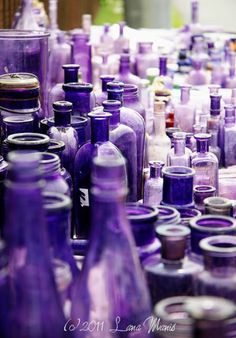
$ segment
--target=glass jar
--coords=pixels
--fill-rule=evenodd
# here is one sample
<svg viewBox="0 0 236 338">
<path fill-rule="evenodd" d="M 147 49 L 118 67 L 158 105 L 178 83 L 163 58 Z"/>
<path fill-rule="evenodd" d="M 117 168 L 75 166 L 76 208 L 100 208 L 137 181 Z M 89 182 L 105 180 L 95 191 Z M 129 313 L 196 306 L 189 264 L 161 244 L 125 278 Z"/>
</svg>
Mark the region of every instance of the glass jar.
<svg viewBox="0 0 236 338">
<path fill-rule="evenodd" d="M 30 133 L 34 132 L 34 121 L 33 117 L 23 115 L 21 116 L 17 115 L 19 116 L 10 116 L 3 118 L 3 139 L 7 138 L 10 135 L 20 133 L 26 133 L 24 132 Z"/>
<path fill-rule="evenodd" d="M 193 188 L 193 195 L 195 207 L 197 209 L 201 212 L 204 213 L 205 210 L 204 201 L 205 198 L 215 196 L 216 194 L 216 188 L 212 186 L 200 185 L 198 185 Z"/>
</svg>

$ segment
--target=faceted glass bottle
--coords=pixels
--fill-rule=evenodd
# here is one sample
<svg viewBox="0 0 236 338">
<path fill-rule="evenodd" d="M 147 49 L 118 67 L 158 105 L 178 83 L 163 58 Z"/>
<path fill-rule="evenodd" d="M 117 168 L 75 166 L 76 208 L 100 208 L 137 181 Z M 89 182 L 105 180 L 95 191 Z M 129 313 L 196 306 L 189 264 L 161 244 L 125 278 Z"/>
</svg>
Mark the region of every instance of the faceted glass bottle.
<svg viewBox="0 0 236 338">
<path fill-rule="evenodd" d="M 125 125 L 120 123 L 120 109 L 121 105 L 120 101 L 111 100 L 103 101 L 103 111 L 111 114 L 110 123 L 109 139 L 120 151 L 126 160 L 127 171 L 128 185 L 129 190 L 127 198 L 128 201 L 133 202 L 137 201 L 138 198 L 137 193 L 137 148 L 136 135 L 134 131 L 129 127 Z"/>
<path fill-rule="evenodd" d="M 140 114 L 143 118 L 145 121 L 146 119 L 146 114 L 145 110 L 143 106 L 139 100 L 138 92 L 138 88 L 136 85 L 132 84 L 125 84 L 124 87 L 124 95 L 123 93 L 124 106 L 134 110 Z"/>
<path fill-rule="evenodd" d="M 115 154 L 105 154 L 95 159 L 92 173 L 93 185 L 91 192 L 92 200 L 92 227 L 90 243 L 81 274 L 80 280 L 73 296 L 72 313 L 72 321 L 74 325 L 79 325 L 78 318 L 83 322 L 86 321 L 90 322 L 93 320 L 104 323 L 103 337 L 109 337 L 114 334 L 117 337 L 125 337 L 130 338 L 134 336 L 133 332 L 123 331 L 118 333 L 116 329 L 118 324 L 120 330 L 125 330 L 129 324 L 136 325 L 144 322 L 151 314 L 150 300 L 144 276 L 140 265 L 130 227 L 126 214 L 125 205 L 125 200 L 127 191 L 126 182 L 125 164 L 124 160 Z M 135 337 L 140 338 L 145 338 L 149 337 L 148 330 L 148 326 L 141 326 L 140 331 L 135 331 Z M 88 333 L 76 330 L 75 333 L 78 338 L 86 337 Z"/>
<path fill-rule="evenodd" d="M 108 100 L 117 100 L 121 102 L 122 106 L 120 112 L 120 119 L 121 123 L 128 126 L 133 129 L 136 135 L 137 147 L 137 165 L 138 169 L 137 174 L 137 184 L 138 200 L 142 198 L 143 183 L 144 154 L 145 132 L 145 124 L 143 119 L 138 112 L 132 109 L 123 106 L 123 99 L 124 85 L 120 82 L 111 82 L 107 84 L 108 96 Z"/>
<path fill-rule="evenodd" d="M 187 246 L 187 238 L 191 231 L 186 227 L 179 225 L 176 226 L 172 225 L 164 225 L 162 226 L 158 226 L 156 230 L 161 243 L 161 259 L 159 264 L 153 264 L 145 265 L 145 272 L 151 294 L 152 304 L 154 305 L 161 300 L 168 297 L 193 295 L 194 289 L 194 278 L 203 268 L 199 264 L 191 262 L 185 255 L 185 251 Z"/>
<path fill-rule="evenodd" d="M 148 140 L 148 160 L 151 161 L 163 161 L 166 165 L 167 159 L 167 155 L 170 150 L 171 146 L 171 142 L 169 138 L 166 133 L 165 116 L 165 106 L 164 102 L 155 102 L 154 105 L 154 129 L 153 133 Z"/>
<path fill-rule="evenodd" d="M 210 134 L 195 134 L 195 138 L 197 142 L 197 151 L 192 154 L 192 167 L 195 171 L 194 182 L 194 186 L 199 185 L 205 185 L 209 186 L 210 185 L 216 188 L 216 194 L 218 191 L 218 166 L 219 166 L 217 157 L 212 153 L 209 152 L 209 140 L 211 136 Z"/>
<path fill-rule="evenodd" d="M 224 135 L 224 156 L 225 166 L 227 167 L 231 165 L 235 165 L 236 163 L 236 156 L 235 152 L 236 144 L 236 138 L 235 140 L 236 134 L 235 113 L 235 107 L 232 105 L 226 105 L 225 108 L 225 118 L 224 131 L 223 129 Z"/>
<path fill-rule="evenodd" d="M 119 70 L 119 74 L 116 75 L 116 80 L 120 81 L 126 84 L 133 84 L 139 87 L 140 83 L 140 78 L 137 76 L 131 73 L 130 66 L 130 55 L 128 54 L 122 54 L 120 57 L 120 63 Z"/>
<path fill-rule="evenodd" d="M 173 134 L 173 142 L 174 146 L 171 149 L 167 156 L 167 165 L 170 166 L 181 166 L 190 167 L 191 165 L 191 159 L 192 153 L 190 149 L 186 147 L 186 134 L 182 132 L 178 132 Z"/>
<path fill-rule="evenodd" d="M 79 147 L 77 131 L 71 126 L 71 121 L 72 103 L 65 101 L 58 101 L 53 103 L 54 117 L 54 126 L 49 129 L 48 134 L 50 138 L 61 141 L 65 142 L 65 148 L 62 153 L 61 160 L 63 166 L 73 177 L 74 171 L 74 164 L 75 156 Z"/>
<path fill-rule="evenodd" d="M 84 239 L 88 239 L 90 231 L 90 218 L 91 204 L 90 199 L 91 177 L 92 160 L 96 156 L 104 149 L 108 151 L 115 152 L 121 156 L 122 156 L 116 146 L 109 142 L 109 119 L 112 115 L 110 113 L 98 111 L 96 110 L 88 114 L 91 120 L 91 141 L 89 141 L 80 147 L 76 155 L 75 161 L 74 184 L 74 224 L 76 237 Z"/>
<path fill-rule="evenodd" d="M 11 324 L 9 328 L 9 337 L 16 337 L 23 338 L 27 337 L 38 338 L 51 338 L 53 326 L 54 334 L 58 337 L 65 337 L 63 330 L 65 320 L 56 288 L 50 259 L 48 238 L 43 210 L 42 187 L 43 189 L 42 179 L 39 168 L 40 154 L 36 153 L 22 152 L 12 152 L 9 156 L 9 161 L 10 165 L 8 179 L 6 182 L 5 209 L 7 210 L 11 204 L 11 213 L 6 213 L 4 230 L 4 237 L 6 241 L 9 254 L 9 266 L 11 266 L 10 283 L 10 293 L 11 307 L 10 312 Z"/>
<path fill-rule="evenodd" d="M 182 131 L 187 132 L 191 132 L 193 131 L 193 127 L 195 120 L 195 109 L 196 109 L 195 105 L 191 102 L 190 97 L 190 92 L 191 86 L 189 85 L 182 85 L 181 88 L 181 96 L 180 101 L 174 108 L 174 116 L 175 126 L 181 129 Z"/>
<path fill-rule="evenodd" d="M 161 172 L 164 165 L 164 162 L 160 161 L 150 161 L 149 163 L 150 171 L 150 175 L 149 179 L 145 182 L 144 189 L 144 197 L 143 201 L 145 205 L 150 205 L 148 206 L 156 207 L 160 204 L 162 200 L 163 188 L 163 179 L 161 176 Z"/>
</svg>

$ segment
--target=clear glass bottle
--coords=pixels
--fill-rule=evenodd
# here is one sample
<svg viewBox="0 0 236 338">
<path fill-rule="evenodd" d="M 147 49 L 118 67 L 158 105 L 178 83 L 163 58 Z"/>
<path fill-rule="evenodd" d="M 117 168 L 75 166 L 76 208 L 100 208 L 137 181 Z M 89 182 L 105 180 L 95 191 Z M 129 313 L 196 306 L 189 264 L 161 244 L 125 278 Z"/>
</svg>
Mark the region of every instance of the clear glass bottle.
<svg viewBox="0 0 236 338">
<path fill-rule="evenodd" d="M 121 105 L 120 101 L 111 100 L 107 100 L 103 102 L 103 111 L 111 114 L 110 123 L 109 139 L 120 151 L 126 160 L 127 171 L 128 185 L 129 190 L 127 200 L 131 202 L 136 202 L 138 197 L 137 194 L 137 148 L 136 135 L 134 131 L 129 127 L 121 123 L 120 122 L 120 111 Z"/>
<path fill-rule="evenodd" d="M 196 277 L 195 292 L 196 295 L 208 295 L 222 297 L 230 300 L 236 302 L 236 291 L 235 293 L 236 285 L 235 281 L 236 279 L 236 240 L 234 236 L 212 236 L 208 238 L 202 239 L 199 245 L 202 250 L 204 259 L 205 270 Z"/>
<path fill-rule="evenodd" d="M 9 275 L 11 308 L 9 314 L 11 320 L 11 324 L 8 328 L 8 336 L 21 338 L 28 337 L 41 338 L 42 336 L 46 338 L 51 338 L 52 332 L 52 327 L 54 327 L 54 333 L 58 337 L 64 337 L 63 329 L 65 320 L 54 278 L 52 264 L 50 259 L 49 244 L 44 215 L 43 210 L 43 202 L 42 191 L 43 187 L 42 178 L 40 171 L 40 153 L 18 152 L 11 152 L 9 155 L 9 174 L 5 184 L 6 188 L 5 199 L 5 207 L 7 211 L 10 204 L 12 213 L 5 213 L 4 239 L 5 238 L 9 255 L 9 266 L 11 266 L 11 274 Z"/>
<path fill-rule="evenodd" d="M 174 146 L 171 149 L 167 156 L 167 165 L 170 166 L 181 166 L 190 167 L 191 165 L 191 159 L 192 151 L 188 148 L 186 146 L 186 134 L 182 132 L 178 132 L 173 134 L 173 142 Z"/>
<path fill-rule="evenodd" d="M 216 193 L 218 193 L 218 166 L 219 166 L 217 157 L 212 153 L 209 152 L 209 140 L 211 136 L 210 134 L 195 134 L 194 136 L 197 142 L 197 151 L 192 154 L 192 167 L 195 171 L 194 182 L 194 186 L 199 185 L 205 185 L 209 186 L 210 185 L 216 188 Z"/>
<path fill-rule="evenodd" d="M 100 38 L 100 46 L 101 50 L 109 53 L 110 54 L 112 54 L 114 51 L 114 40 L 110 33 L 110 24 L 106 23 L 103 26 L 103 32 Z"/>
<path fill-rule="evenodd" d="M 204 203 L 204 199 L 208 197 L 212 197 L 216 195 L 216 188 L 212 186 L 200 185 L 196 185 L 193 189 L 193 195 L 195 207 L 197 209 L 201 212 L 204 213 L 205 209 Z"/>
<path fill-rule="evenodd" d="M 224 127 L 224 154 L 225 166 L 227 167 L 231 165 L 235 165 L 236 163 L 235 149 L 236 145 L 235 137 L 236 133 L 235 114 L 235 108 L 234 106 L 230 104 L 225 106 L 225 123 L 223 129 Z"/>
<path fill-rule="evenodd" d="M 191 102 L 190 97 L 190 92 L 191 86 L 189 85 L 182 85 L 181 88 L 181 95 L 180 102 L 176 105 L 174 107 L 174 117 L 175 127 L 179 127 L 182 131 L 187 132 L 191 132 L 193 131 L 193 127 L 195 120 L 195 109 L 196 109 L 195 105 Z"/>
<path fill-rule="evenodd" d="M 167 161 L 167 155 L 171 147 L 171 142 L 169 138 L 166 134 L 165 115 L 165 106 L 164 102 L 155 102 L 154 105 L 154 130 L 153 135 L 150 136 L 148 140 L 148 160 L 151 161 L 163 161 L 165 164 Z"/>
<path fill-rule="evenodd" d="M 75 156 L 79 147 L 77 131 L 71 126 L 71 121 L 72 103 L 65 101 L 58 101 L 53 103 L 54 117 L 54 126 L 49 129 L 48 134 L 51 139 L 62 141 L 65 143 L 65 148 L 62 153 L 61 160 L 63 166 L 70 174 L 73 178 L 74 172 L 74 164 Z"/>
<path fill-rule="evenodd" d="M 85 259 L 79 283 L 75 291 L 73 298 L 71 319 L 74 325 L 78 325 L 78 318 L 80 318 L 81 322 L 94 320 L 100 322 L 104 322 L 104 331 L 101 335 L 109 337 L 113 333 L 118 337 L 124 335 L 129 338 L 135 335 L 131 332 L 116 332 L 117 316 L 119 317 L 119 329 L 125 330 L 128 325 L 138 325 L 146 320 L 151 314 L 150 299 L 144 277 L 135 248 L 135 245 L 130 226 L 126 216 L 125 201 L 127 191 L 125 167 L 124 159 L 120 158 L 117 154 L 106 154 L 95 158 L 93 166 L 92 178 L 93 184 L 91 192 L 92 198 L 92 226 L 91 237 L 88 252 Z M 137 338 L 146 338 L 150 336 L 147 331 L 147 327 L 143 326 L 139 330 L 134 333 Z M 77 331 L 77 337 L 81 337 L 81 332 Z"/>
<path fill-rule="evenodd" d="M 124 51 L 124 50 L 129 48 L 129 39 L 125 37 L 124 31 L 125 29 L 126 23 L 124 22 L 120 22 L 119 25 L 119 36 L 114 42 L 114 53 L 118 54 L 122 54 Z"/>
<path fill-rule="evenodd" d="M 203 270 L 202 266 L 199 264 L 191 262 L 185 254 L 185 252 L 187 245 L 187 238 L 191 232 L 187 227 L 180 225 L 164 225 L 162 226 L 158 226 L 156 231 L 161 243 L 161 260 L 159 264 L 153 264 L 145 265 L 145 271 L 152 300 L 152 304 L 154 305 L 161 300 L 168 297 L 193 295 L 194 289 L 194 277 Z"/>
<path fill-rule="evenodd" d="M 144 197 L 143 201 L 145 205 L 150 205 L 148 206 L 156 207 L 160 204 L 162 200 L 163 186 L 163 179 L 161 176 L 161 172 L 164 165 L 164 162 L 160 161 L 150 161 L 149 163 L 150 171 L 150 175 L 149 179 L 145 182 L 144 189 Z"/>
<path fill-rule="evenodd" d="M 21 3 L 21 7 L 19 13 L 15 19 L 15 21 L 13 25 L 13 29 L 20 30 L 40 30 L 40 28 L 36 18 L 36 16 L 34 13 L 33 4 L 33 0 L 22 0 Z"/>
</svg>

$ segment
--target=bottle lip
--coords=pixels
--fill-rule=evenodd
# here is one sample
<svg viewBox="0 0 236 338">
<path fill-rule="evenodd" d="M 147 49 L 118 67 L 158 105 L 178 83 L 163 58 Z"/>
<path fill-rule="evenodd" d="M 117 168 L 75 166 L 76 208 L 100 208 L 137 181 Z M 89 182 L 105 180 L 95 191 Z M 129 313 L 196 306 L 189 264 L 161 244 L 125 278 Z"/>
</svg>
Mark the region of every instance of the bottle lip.
<svg viewBox="0 0 236 338">
<path fill-rule="evenodd" d="M 40 165 L 44 174 L 49 173 L 55 172 L 56 171 L 60 169 L 60 160 L 59 156 L 53 153 L 42 152 L 41 154 L 42 156 L 40 163 Z"/>
<path fill-rule="evenodd" d="M 112 114 L 102 110 L 98 109 L 96 110 L 95 110 L 87 114 L 89 118 L 90 117 L 92 119 L 100 119 L 109 118 L 113 115 Z"/>
<path fill-rule="evenodd" d="M 64 142 L 60 140 L 50 139 L 49 147 L 48 148 L 48 152 L 53 153 L 56 151 L 63 151 L 65 148 L 65 144 Z"/>
<path fill-rule="evenodd" d="M 120 109 L 121 107 L 121 102 L 117 100 L 106 100 L 102 102 L 102 104 L 104 111 L 108 111 L 109 113 L 110 109 L 112 112 L 113 110 L 115 111 Z"/>
<path fill-rule="evenodd" d="M 179 216 L 181 216 L 180 215 L 177 209 L 174 208 L 169 206 L 157 205 L 157 208 L 159 212 L 158 215 L 158 219 L 165 221 L 166 219 L 169 220 L 170 216 L 175 218 Z"/>
<path fill-rule="evenodd" d="M 50 35 L 50 33 L 46 31 L 30 30 L 24 30 L 6 29 L 0 29 L 0 38 L 3 39 L 27 39 L 27 40 L 43 38 L 47 37 L 47 39 Z"/>
<path fill-rule="evenodd" d="M 138 203 L 126 203 L 126 207 L 127 217 L 130 221 L 134 221 L 138 223 L 143 223 L 141 222 L 148 221 L 153 222 L 157 220 L 159 211 L 158 210 L 157 208 L 152 207 Z"/>
<path fill-rule="evenodd" d="M 67 196 L 63 194 L 59 193 L 51 192 L 44 192 L 43 195 L 43 203 L 44 209 L 48 212 L 58 210 L 70 210 L 72 207 L 72 203 L 71 199 Z"/>
<path fill-rule="evenodd" d="M 49 144 L 50 138 L 46 135 L 38 133 L 21 133 L 17 134 L 13 134 L 8 136 L 7 139 L 7 143 L 13 144 L 16 145 L 24 145 L 26 141 L 28 145 L 44 145 Z"/>
<path fill-rule="evenodd" d="M 207 133 L 196 133 L 198 134 L 194 134 L 194 138 L 198 141 L 205 141 L 210 139 L 211 138 L 211 134 Z"/>
<path fill-rule="evenodd" d="M 85 93 L 91 93 L 93 89 L 93 85 L 90 83 L 82 83 L 70 82 L 72 83 L 63 84 L 63 86 L 62 86 L 64 91 L 71 91 Z"/>
<path fill-rule="evenodd" d="M 124 96 L 126 96 L 128 94 L 134 94 L 138 92 L 138 86 L 134 84 L 130 84 L 126 83 L 124 85 Z"/>
<path fill-rule="evenodd" d="M 9 73 L 1 75 L 0 76 L 0 90 L 12 90 L 21 88 L 28 89 L 39 89 L 40 86 L 39 81 L 37 76 L 31 73 L 23 72 L 18 72 L 14 73 Z"/>
<path fill-rule="evenodd" d="M 156 228 L 156 233 L 159 237 L 163 237 L 175 239 L 177 240 L 181 238 L 184 238 L 190 235 L 190 231 L 188 227 L 181 225 L 170 225 L 164 224 L 166 225 L 161 225 Z"/>
<path fill-rule="evenodd" d="M 222 257 L 236 257 L 236 239 L 234 236 L 226 235 L 219 235 L 217 236 L 213 236 L 205 238 L 200 241 L 199 245 L 203 252 L 203 253 L 207 253 L 211 255 L 211 256 Z"/>
<path fill-rule="evenodd" d="M 57 101 L 53 103 L 53 110 L 56 112 L 71 112 L 73 107 L 73 104 L 71 102 L 67 101 Z"/>
<path fill-rule="evenodd" d="M 178 209 L 178 210 L 180 214 L 181 219 L 190 219 L 194 217 L 198 217 L 202 215 L 200 211 L 196 209 L 192 208 L 183 207 L 179 208 Z"/>
<path fill-rule="evenodd" d="M 164 161 L 149 161 L 149 167 L 158 168 L 163 168 L 165 164 Z"/>
<path fill-rule="evenodd" d="M 202 185 L 197 185 L 193 187 L 193 190 L 194 194 L 208 193 L 212 193 L 216 192 L 216 188 L 212 186 Z"/>
<path fill-rule="evenodd" d="M 183 166 L 170 166 L 168 167 L 164 167 L 162 170 L 163 177 L 193 177 L 195 174 L 195 170 L 191 168 Z"/>
<path fill-rule="evenodd" d="M 213 215 L 201 215 L 203 216 L 196 217 L 191 219 L 189 223 L 190 228 L 194 230 L 197 230 L 201 232 L 212 233 L 212 234 L 216 233 L 216 235 L 220 231 L 224 232 L 228 232 L 234 230 L 236 231 L 236 222 L 234 218 L 229 216 Z M 211 227 L 209 224 L 210 222 L 212 225 Z"/>
<path fill-rule="evenodd" d="M 102 81 L 107 81 L 111 82 L 116 78 L 114 77 L 116 76 L 112 75 L 106 74 L 108 75 L 101 75 L 100 78 Z"/>
<path fill-rule="evenodd" d="M 7 124 L 16 124 L 21 123 L 21 124 L 25 123 L 29 123 L 34 121 L 33 117 L 29 116 L 26 116 L 22 114 L 22 117 L 21 115 L 15 116 L 8 116 L 3 119 L 3 122 Z"/>
<path fill-rule="evenodd" d="M 112 92 L 116 92 L 123 93 L 124 91 L 124 83 L 119 81 L 110 81 L 112 82 L 108 82 L 107 85 L 107 92 L 111 91 Z"/>
<path fill-rule="evenodd" d="M 80 65 L 78 64 L 65 64 L 61 67 L 64 69 L 70 69 L 74 70 L 75 68 L 75 70 L 80 68 Z"/>
<path fill-rule="evenodd" d="M 186 133 L 185 132 L 177 131 L 179 132 L 174 132 L 173 135 L 173 140 L 185 140 L 186 138 Z"/>
<path fill-rule="evenodd" d="M 229 208 L 233 206 L 232 201 L 226 198 L 216 196 L 212 196 L 204 199 L 204 203 L 205 207 L 213 207 L 218 209 L 222 209 Z"/>
<path fill-rule="evenodd" d="M 88 119 L 86 117 L 78 116 L 73 116 L 72 114 L 71 119 L 71 126 L 75 128 L 86 126 L 88 122 Z"/>
</svg>

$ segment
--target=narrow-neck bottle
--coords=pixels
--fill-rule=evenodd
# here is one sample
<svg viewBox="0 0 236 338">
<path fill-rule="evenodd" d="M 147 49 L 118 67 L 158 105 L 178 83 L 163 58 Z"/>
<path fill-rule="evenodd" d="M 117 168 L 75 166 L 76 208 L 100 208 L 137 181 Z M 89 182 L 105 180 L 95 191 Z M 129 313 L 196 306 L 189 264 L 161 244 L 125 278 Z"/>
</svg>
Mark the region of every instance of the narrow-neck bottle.
<svg viewBox="0 0 236 338">
<path fill-rule="evenodd" d="M 134 241 L 129 223 L 126 215 L 125 202 L 127 189 L 125 163 L 123 158 L 114 154 L 105 153 L 95 158 L 93 166 L 92 176 L 93 184 L 91 192 L 92 200 L 92 226 L 90 243 L 81 274 L 81 278 L 75 294 L 73 298 L 72 311 L 72 317 L 73 323 L 78 324 L 78 318 L 81 318 L 81 322 L 93 320 L 104 322 L 104 329 L 103 336 L 110 336 L 112 331 L 118 338 L 124 335 L 127 337 L 133 337 L 133 332 L 116 332 L 117 316 L 119 317 L 119 329 L 125 330 L 130 323 L 137 325 L 144 322 L 150 315 L 150 301 L 144 277 L 137 254 Z M 139 331 L 135 333 L 137 338 L 145 338 L 149 337 L 146 327 L 142 326 Z M 84 337 L 86 336 L 77 331 L 77 337 Z"/>
<path fill-rule="evenodd" d="M 191 165 L 191 157 L 192 153 L 190 149 L 186 147 L 186 134 L 182 132 L 178 132 L 173 134 L 173 147 L 169 152 L 167 156 L 167 165 L 170 166 L 181 166 L 190 167 Z"/>
<path fill-rule="evenodd" d="M 49 243 L 46 228 L 45 217 L 43 211 L 43 204 L 42 191 L 43 187 L 42 178 L 40 171 L 40 153 L 18 152 L 13 152 L 9 154 L 9 161 L 10 165 L 8 178 L 6 182 L 5 209 L 7 210 L 10 204 L 12 212 L 5 215 L 4 237 L 6 240 L 9 256 L 9 266 L 11 266 L 10 283 L 10 293 L 11 307 L 10 311 L 11 325 L 9 328 L 9 336 L 22 338 L 26 337 L 39 338 L 43 337 L 47 338 L 51 338 L 52 326 L 57 337 L 64 337 L 63 328 L 65 320 L 56 288 L 49 252 Z M 35 231 L 36 228 L 41 231 Z"/>
<path fill-rule="evenodd" d="M 119 36 L 114 42 L 114 52 L 117 54 L 121 54 L 125 51 L 124 50 L 129 48 L 129 39 L 125 37 L 125 32 L 124 32 L 126 25 L 126 23 L 124 22 L 120 22 L 119 25 Z"/>
<path fill-rule="evenodd" d="M 162 169 L 164 165 L 164 162 L 160 161 L 150 161 L 149 163 L 150 171 L 150 175 L 149 179 L 145 182 L 144 189 L 144 199 L 143 201 L 145 205 L 150 205 L 148 206 L 156 207 L 160 204 L 162 200 L 163 188 L 163 179 L 161 176 Z"/>
<path fill-rule="evenodd" d="M 89 41 L 89 34 L 84 32 L 74 32 L 72 36 L 72 62 L 80 65 L 81 74 L 83 82 L 92 83 L 92 51 L 91 44 Z"/>
<path fill-rule="evenodd" d="M 104 53 L 105 52 L 111 54 L 113 54 L 114 50 L 114 40 L 112 36 L 110 34 L 110 24 L 107 23 L 103 25 L 103 33 L 100 38 L 100 47 Z"/>
<path fill-rule="evenodd" d="M 193 127 L 195 120 L 195 109 L 196 109 L 195 105 L 191 102 L 190 97 L 190 92 L 191 86 L 189 85 L 182 85 L 181 88 L 181 94 L 180 101 L 174 108 L 174 116 L 175 126 L 186 132 L 191 132 L 193 131 Z"/>
<path fill-rule="evenodd" d="M 154 85 L 155 87 L 155 82 L 160 82 L 160 81 L 164 83 L 164 86 L 168 89 L 172 89 L 173 85 L 173 81 L 169 75 L 168 76 L 167 65 L 168 57 L 165 55 L 161 55 L 159 58 L 159 75 L 154 81 Z"/>
<path fill-rule="evenodd" d="M 124 106 L 134 110 L 138 112 L 143 118 L 145 121 L 146 119 L 146 113 L 144 108 L 139 99 L 138 92 L 138 88 L 136 85 L 132 84 L 125 84 L 124 87 L 124 95 L 123 93 Z"/>
<path fill-rule="evenodd" d="M 120 56 L 120 60 L 119 73 L 116 77 L 116 80 L 120 81 L 126 84 L 133 84 L 139 87 L 140 83 L 140 78 L 137 76 L 131 73 L 130 66 L 130 55 L 128 54 L 123 54 Z"/>
<path fill-rule="evenodd" d="M 197 151 L 193 153 L 192 158 L 192 167 L 195 171 L 194 182 L 194 186 L 199 185 L 205 185 L 209 186 L 210 185 L 216 188 L 216 194 L 218 191 L 218 167 L 219 165 L 217 157 L 212 153 L 209 152 L 209 140 L 211 136 L 210 134 L 195 134 L 194 136 L 197 142 Z"/>
<path fill-rule="evenodd" d="M 224 154 L 225 166 L 227 167 L 231 165 L 235 165 L 236 163 L 235 155 L 234 154 L 234 150 L 236 145 L 235 138 L 236 134 L 235 113 L 235 108 L 234 106 L 230 104 L 225 106 L 225 123 L 223 128 L 224 142 Z"/>
<path fill-rule="evenodd" d="M 33 0 L 23 0 L 22 3 L 20 12 L 14 23 L 13 28 L 19 30 L 40 30 L 40 28 L 35 15 L 33 7 Z"/>
<path fill-rule="evenodd" d="M 107 84 L 115 79 L 115 76 L 111 75 L 102 75 L 100 76 L 101 84 L 101 91 L 95 93 L 96 101 L 96 106 L 101 106 L 104 100 L 105 101 L 107 98 Z"/>
<path fill-rule="evenodd" d="M 111 114 L 110 123 L 110 127 L 109 138 L 112 143 L 118 148 L 126 160 L 127 172 L 129 193 L 128 191 L 127 201 L 134 202 L 138 201 L 137 190 L 137 148 L 136 135 L 134 131 L 129 127 L 125 125 L 120 123 L 120 109 L 121 105 L 120 101 L 111 100 L 103 101 L 103 111 Z"/>
</svg>

